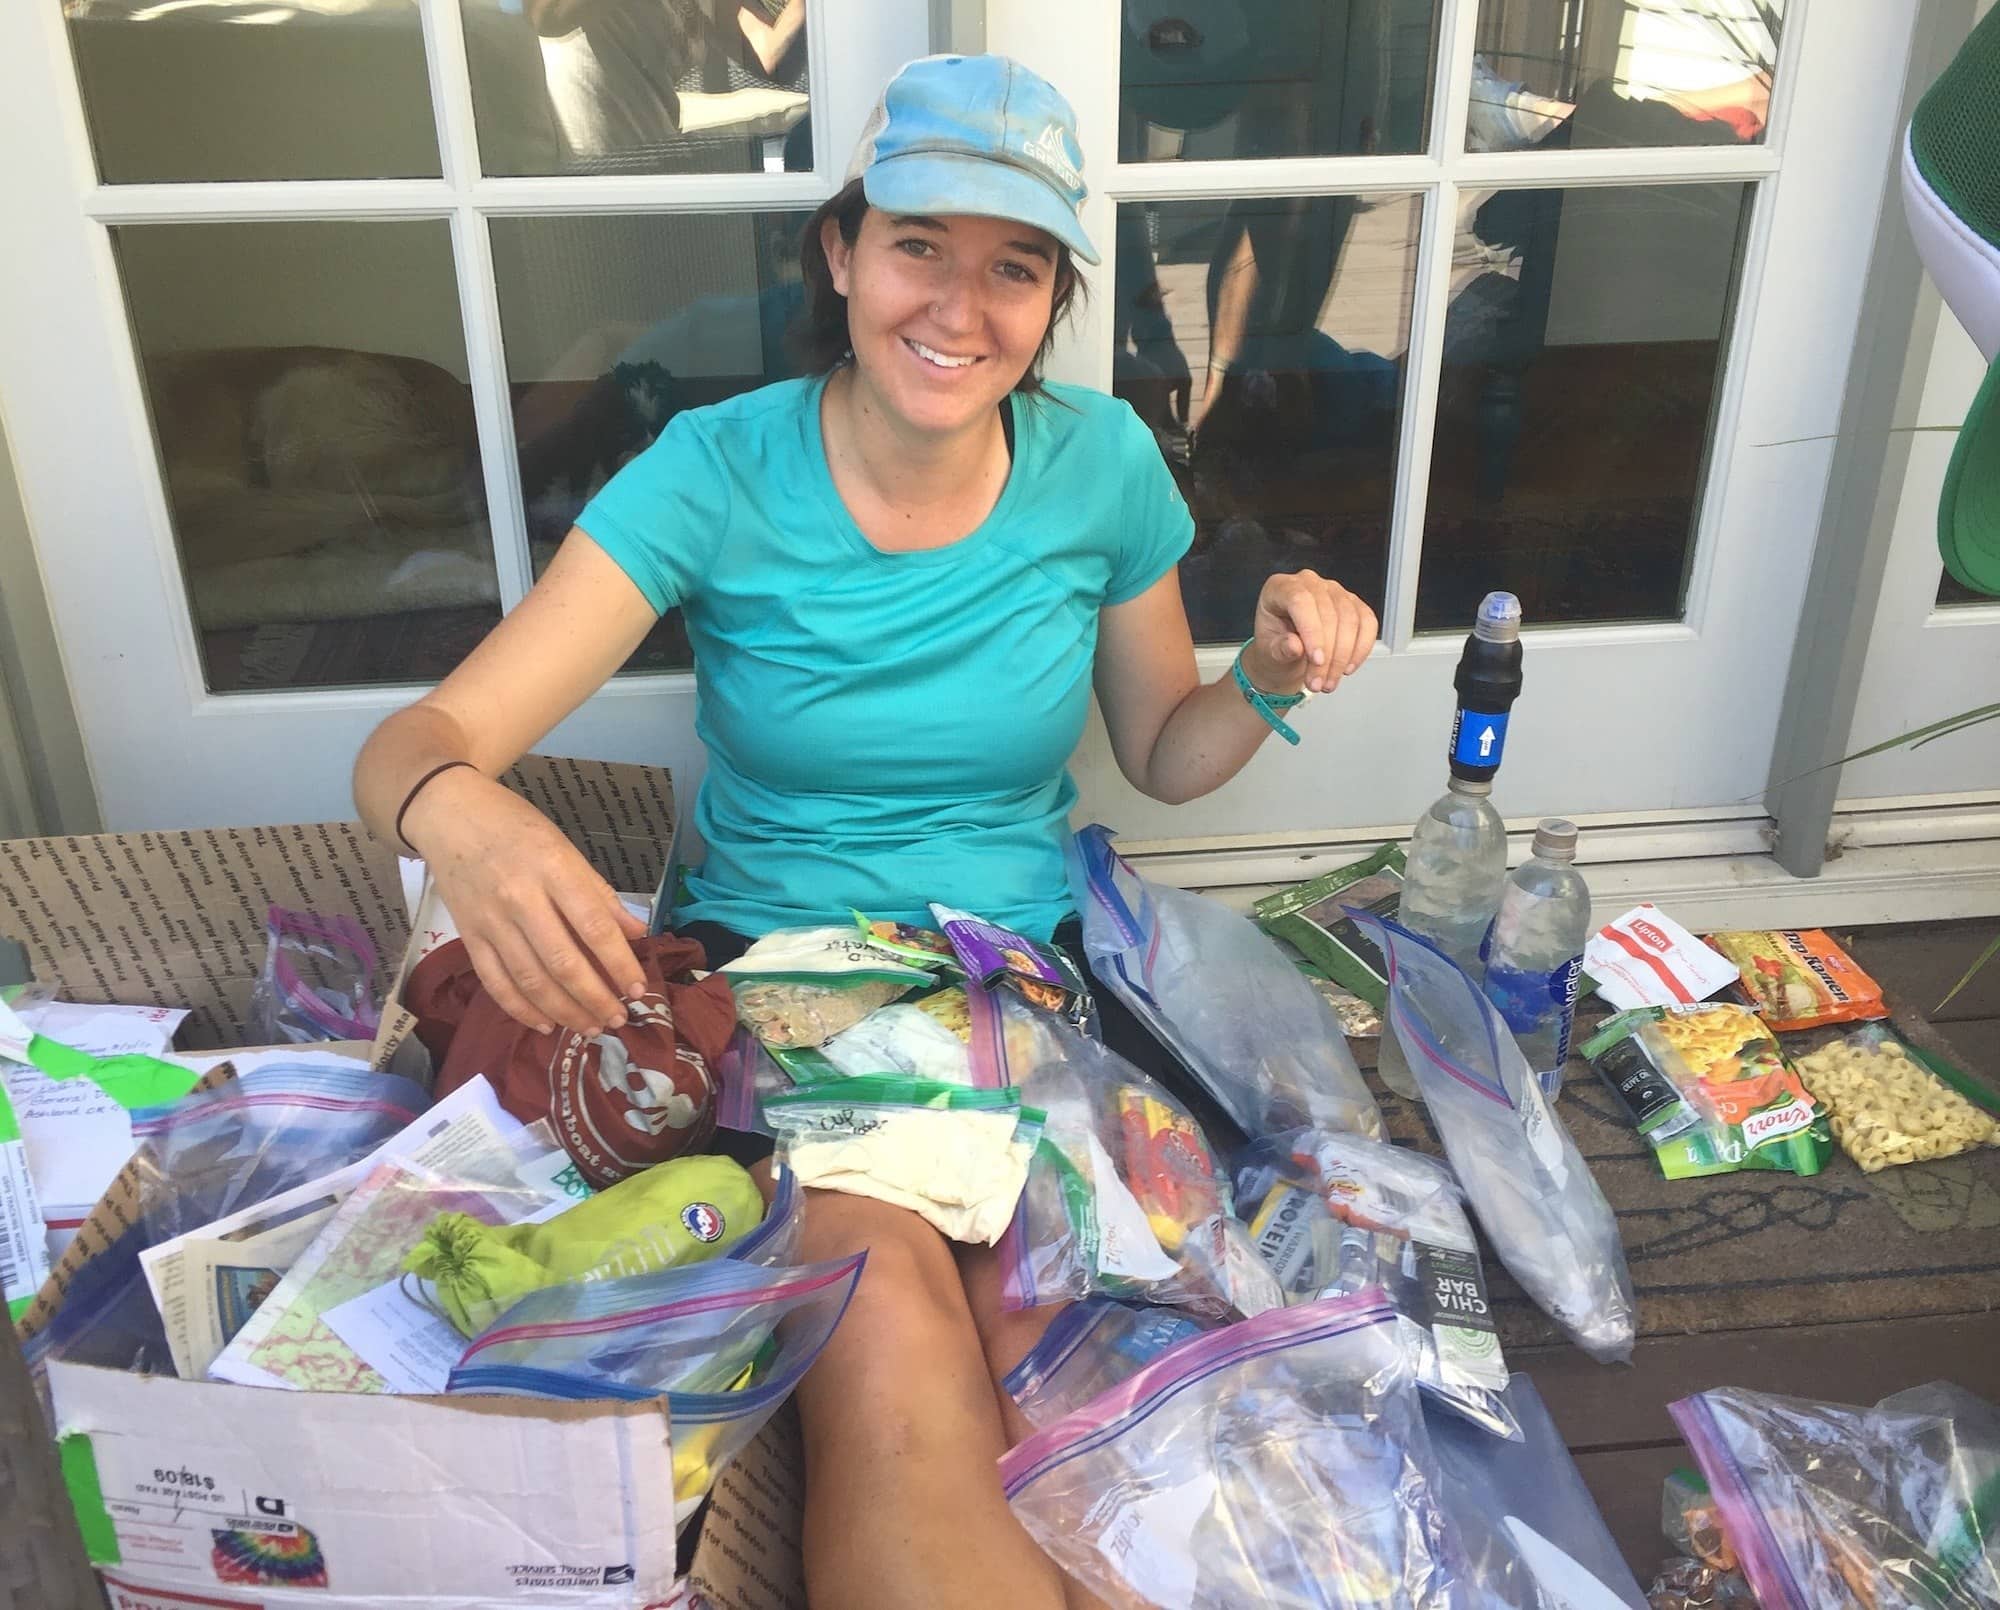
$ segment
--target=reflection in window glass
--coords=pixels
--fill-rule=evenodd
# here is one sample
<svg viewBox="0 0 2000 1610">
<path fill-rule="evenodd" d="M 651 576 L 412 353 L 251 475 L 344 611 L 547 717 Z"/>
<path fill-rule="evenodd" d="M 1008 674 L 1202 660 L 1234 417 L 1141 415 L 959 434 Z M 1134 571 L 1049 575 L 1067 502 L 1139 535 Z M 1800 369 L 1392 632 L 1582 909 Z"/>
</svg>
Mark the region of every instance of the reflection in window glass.
<svg viewBox="0 0 2000 1610">
<path fill-rule="evenodd" d="M 1529 624 L 1679 619 L 1724 344 L 1738 283 L 1740 243 L 1752 186 L 1729 184 L 1518 190 L 1465 196 L 1454 257 L 1416 613 L 1419 630 L 1462 630 L 1485 591 L 1502 587 L 1519 595 Z"/>
<path fill-rule="evenodd" d="M 1943 608 L 1976 605 L 1992 606 L 2000 600 L 1967 587 L 1945 571 L 1941 578 L 1936 600 L 1937 607 Z"/>
<path fill-rule="evenodd" d="M 1122 0 L 1119 155 L 1122 162 L 1414 153 L 1424 147 L 1440 6 L 1433 0 L 1253 0 L 1244 4 L 1199 0 Z"/>
<path fill-rule="evenodd" d="M 1259 590 L 1270 574 L 1309 567 L 1343 583 L 1380 612 L 1421 212 L 1419 197 L 1396 195 L 1125 203 L 1118 210 L 1114 388 L 1152 426 L 1194 516 L 1198 532 L 1180 575 L 1196 640 L 1228 643 L 1247 634 Z"/>
<path fill-rule="evenodd" d="M 447 672 L 499 618 L 498 592 L 447 222 L 425 221 L 152 224 L 118 227 L 113 234 L 208 686 L 213 691 L 434 680 Z"/>
<path fill-rule="evenodd" d="M 808 0 L 513 0 L 461 0 L 483 171 L 495 175 L 810 171 L 812 167 L 805 19 Z"/>
<path fill-rule="evenodd" d="M 684 409 L 713 403 L 797 373 L 789 358 L 785 335 L 803 301 L 797 249 L 806 213 L 499 218 L 491 224 L 493 254 L 533 565 L 539 575 L 591 496 Z M 625 668 L 635 671 L 684 670 L 693 660 L 678 609 L 665 615 Z"/>
<path fill-rule="evenodd" d="M 1476 151 L 1624 146 L 1675 146 L 1748 143 L 1763 139 L 1784 0 L 1482 0 L 1477 30 L 1466 147 Z"/>
<path fill-rule="evenodd" d="M 437 177 L 440 169 L 420 15 L 415 0 L 62 0 L 100 177 L 108 183 Z"/>
</svg>

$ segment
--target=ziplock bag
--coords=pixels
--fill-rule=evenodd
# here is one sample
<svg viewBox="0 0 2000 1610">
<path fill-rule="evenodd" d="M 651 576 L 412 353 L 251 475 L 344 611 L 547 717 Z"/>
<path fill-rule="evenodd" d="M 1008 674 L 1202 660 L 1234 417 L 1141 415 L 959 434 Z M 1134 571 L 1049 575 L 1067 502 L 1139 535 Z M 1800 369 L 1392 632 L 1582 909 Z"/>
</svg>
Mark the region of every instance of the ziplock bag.
<svg viewBox="0 0 2000 1610">
<path fill-rule="evenodd" d="M 382 1162 L 352 1191 L 206 1370 L 209 1379 L 285 1390 L 384 1393 L 394 1386 L 365 1348 L 357 1348 L 326 1317 L 338 1308 L 400 1278 L 406 1257 L 441 1213 L 489 1225 L 505 1225 L 564 1210 L 571 1198 L 550 1186 L 526 1183 L 510 1170 L 475 1170 L 476 1178 L 435 1171 L 402 1159 Z M 545 1124 L 539 1148 L 563 1154 Z"/>
<path fill-rule="evenodd" d="M 407 1271 L 432 1283 L 444 1313 L 464 1336 L 474 1336 L 530 1290 L 551 1284 L 635 1275 L 720 1255 L 761 1223 L 765 1203 L 755 1182 L 741 1165 L 722 1155 L 675 1158 L 629 1177 L 547 1218 L 520 1214 L 495 1216 L 455 1211 L 445 1204 L 404 1244 Z"/>
<path fill-rule="evenodd" d="M 62 1308 L 25 1346 L 31 1366 L 52 1358 L 152 1374 L 174 1374 L 171 1348 L 140 1263 L 140 1251 L 358 1161 L 421 1115 L 431 1102 L 419 1086 L 397 1076 L 315 1065 L 272 1063 L 161 1108 L 133 1112 L 134 1156 L 123 1179 L 131 1181 L 136 1203 L 130 1222 L 105 1250 L 74 1269 Z"/>
<path fill-rule="evenodd" d="M 866 1196 L 918 1212 L 950 1239 L 989 1246 L 1001 1236 L 1015 1211 L 1042 1128 L 1042 1112 L 1024 1108 L 1018 1091 L 973 1089 L 929 1081 L 870 1076 L 774 1098 L 764 1104 L 765 1120 L 780 1137 L 780 1153 L 804 1186 Z"/>
<path fill-rule="evenodd" d="M 1254 1143 L 1236 1170 L 1237 1202 L 1261 1251 L 1293 1303 L 1380 1286 L 1398 1311 L 1402 1341 L 1410 1353 L 1420 1386 L 1437 1401 L 1499 1437 L 1519 1437 L 1504 1396 L 1508 1378 L 1475 1242 L 1457 1183 L 1443 1164 L 1413 1151 L 1356 1136 L 1309 1130 Z"/>
<path fill-rule="evenodd" d="M 1648 1610 L 1646 1600 L 1529 1377 L 1516 1374 L 1504 1395 L 1503 1408 L 1520 1433 L 1517 1441 L 1491 1437 L 1454 1414 L 1438 1413 L 1436 1399 L 1427 1400 L 1425 1419 L 1442 1477 L 1441 1492 L 1469 1579 L 1477 1585 L 1476 1604 L 1500 1610 Z"/>
<path fill-rule="evenodd" d="M 1024 1097 L 1047 1115 L 1018 1209 L 1000 1244 L 1003 1304 L 1012 1311 L 1099 1293 L 1184 1307 L 1218 1321 L 1280 1305 L 1283 1295 L 1232 1210 L 1228 1188 L 1199 1125 L 1160 1088 L 1100 1042 L 1011 995 L 985 992 L 975 997 L 975 1070 L 994 1051 Z"/>
<path fill-rule="evenodd" d="M 719 970 L 734 992 L 738 1018 L 769 1046 L 814 1048 L 914 988 L 932 983 L 932 973 L 895 959 L 866 943 L 853 926 L 780 930 L 762 938 Z"/>
<path fill-rule="evenodd" d="M 1109 829 L 1093 825 L 1074 836 L 1068 854 L 1069 873 L 1092 971 L 1182 1060 L 1250 1138 L 1308 1125 L 1383 1137 L 1383 1122 L 1346 1045 L 1339 1020 L 1310 982 L 1252 921 L 1205 897 L 1146 881 L 1111 850 Z"/>
<path fill-rule="evenodd" d="M 864 1252 L 845 1260 L 786 1268 L 761 1268 L 730 1259 L 626 1279 L 548 1288 L 528 1295 L 468 1348 L 448 1381 L 451 1393 L 500 1393 L 558 1399 L 667 1399 L 673 1447 L 677 1522 L 685 1522 L 728 1460 L 748 1444 L 816 1360 L 842 1318 L 866 1263 Z"/>
<path fill-rule="evenodd" d="M 1935 1386 L 1866 1409 L 1721 1387 L 1668 1406 L 1711 1488 L 1727 1536 L 1763 1610 L 1988 1610 L 2000 1600 L 2000 1486 L 1993 1476 L 1995 1415 L 1991 1405 Z"/>
<path fill-rule="evenodd" d="M 1205 1333 L 1205 1326 L 1177 1310 L 1120 1303 L 1109 1298 L 1095 1297 L 1065 1306 L 1002 1383 L 1025 1417 L 1037 1427 L 1045 1427 L 1076 1411 L 1174 1346 Z"/>
<path fill-rule="evenodd" d="M 1016 1516 L 1049 1554 L 1085 1587 L 1119 1606 L 1170 1606 L 1177 1610 L 1237 1610 L 1249 1604 L 1291 1610 L 1466 1610 L 1478 1603 L 1463 1580 L 1439 1491 L 1439 1475 L 1406 1357 L 1396 1340 L 1394 1309 L 1375 1292 L 1278 1310 L 1183 1344 L 1007 1453 L 999 1463 L 1003 1487 Z"/>
<path fill-rule="evenodd" d="M 366 929 L 351 915 L 293 911 L 274 905 L 267 908 L 267 946 L 263 966 L 250 997 L 247 1020 L 256 1041 L 263 1044 L 304 1043 L 334 1040 L 372 1039 L 379 1023 L 380 1003 L 373 986 L 378 954 Z"/>
<path fill-rule="evenodd" d="M 1628 1359 L 1636 1331 L 1635 1301 L 1614 1215 L 1567 1131 L 1550 1108 L 1503 1018 L 1461 969 L 1426 941 L 1391 922 L 1357 911 L 1354 920 L 1382 946 L 1391 966 L 1390 1020 L 1453 1167 L 1495 1251 L 1529 1296 L 1586 1352 L 1601 1362 Z"/>
</svg>

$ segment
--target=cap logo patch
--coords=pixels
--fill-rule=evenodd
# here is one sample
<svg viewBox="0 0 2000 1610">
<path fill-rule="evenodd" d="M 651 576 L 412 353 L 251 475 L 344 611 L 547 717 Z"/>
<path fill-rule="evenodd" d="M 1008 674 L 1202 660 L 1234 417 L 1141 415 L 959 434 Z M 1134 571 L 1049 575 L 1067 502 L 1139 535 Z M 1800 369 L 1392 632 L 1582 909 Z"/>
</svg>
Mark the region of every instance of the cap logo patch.
<svg viewBox="0 0 2000 1610">
<path fill-rule="evenodd" d="M 1060 124 L 1052 121 L 1038 135 L 1026 142 L 1025 155 L 1052 170 L 1070 189 L 1080 188 L 1082 184 L 1081 174 L 1069 158 Z"/>
</svg>

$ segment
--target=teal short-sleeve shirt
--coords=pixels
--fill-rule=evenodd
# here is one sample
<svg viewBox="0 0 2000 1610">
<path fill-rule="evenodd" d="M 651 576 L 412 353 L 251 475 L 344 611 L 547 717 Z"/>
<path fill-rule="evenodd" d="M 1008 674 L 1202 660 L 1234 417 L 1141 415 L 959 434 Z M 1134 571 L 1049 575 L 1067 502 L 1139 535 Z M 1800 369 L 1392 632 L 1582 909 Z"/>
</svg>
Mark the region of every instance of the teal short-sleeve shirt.
<svg viewBox="0 0 2000 1610">
<path fill-rule="evenodd" d="M 697 664 L 697 729 L 709 761 L 693 814 L 708 854 L 689 875 L 682 917 L 715 921 L 752 936 L 783 926 L 846 920 L 848 910 L 919 923 L 934 899 L 1046 937 L 1070 911 L 1062 851 L 1075 791 L 1066 768 L 1087 719 L 1099 609 L 1142 594 L 1188 550 L 1193 523 L 1150 432 L 1123 401 L 1085 389 L 1051 384 L 1043 397 L 1011 396 L 1015 451 L 997 506 L 976 530 L 947 548 L 886 554 L 868 542 L 842 505 L 828 468 L 819 425 L 824 378 L 786 381 L 680 415 L 588 504 L 577 521 L 661 610 L 681 606 Z"/>
</svg>

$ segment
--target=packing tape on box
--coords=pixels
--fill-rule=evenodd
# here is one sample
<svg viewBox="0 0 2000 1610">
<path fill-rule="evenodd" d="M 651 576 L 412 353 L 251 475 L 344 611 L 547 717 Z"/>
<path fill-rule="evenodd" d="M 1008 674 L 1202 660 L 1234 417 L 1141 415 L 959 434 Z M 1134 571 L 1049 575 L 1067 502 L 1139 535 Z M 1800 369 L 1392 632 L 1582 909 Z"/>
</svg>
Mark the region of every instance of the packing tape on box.
<svg viewBox="0 0 2000 1610">
<path fill-rule="evenodd" d="M 173 1103 L 190 1092 L 200 1076 L 183 1066 L 138 1054 L 99 1058 L 49 1039 L 33 1031 L 8 1004 L 0 1000 L 0 1057 L 30 1064 L 54 1081 L 86 1078 L 126 1110 Z"/>
</svg>

